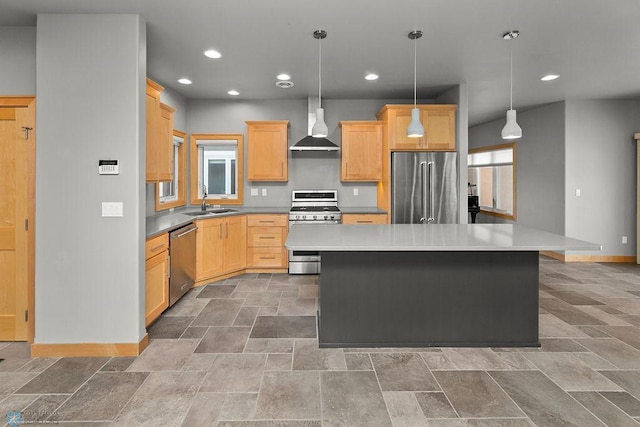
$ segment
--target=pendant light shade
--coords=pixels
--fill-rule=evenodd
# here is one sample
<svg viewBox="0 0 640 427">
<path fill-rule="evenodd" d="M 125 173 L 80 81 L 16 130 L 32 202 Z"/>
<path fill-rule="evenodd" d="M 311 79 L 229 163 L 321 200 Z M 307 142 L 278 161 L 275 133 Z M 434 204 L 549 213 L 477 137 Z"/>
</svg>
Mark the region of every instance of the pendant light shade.
<svg viewBox="0 0 640 427">
<path fill-rule="evenodd" d="M 502 130 L 501 135 L 503 139 L 517 139 L 522 137 L 522 130 L 517 123 L 516 118 L 516 110 L 511 109 L 506 112 L 506 124 Z"/>
<path fill-rule="evenodd" d="M 409 39 L 414 40 L 414 107 L 411 112 L 411 121 L 407 129 L 407 137 L 413 138 L 422 137 L 424 136 L 424 128 L 420 120 L 420 111 L 417 107 L 417 39 L 422 36 L 422 31 L 418 30 L 414 30 L 408 34 Z"/>
<path fill-rule="evenodd" d="M 328 137 L 328 127 L 324 120 L 324 110 L 321 106 L 321 60 L 322 56 L 321 45 L 321 40 L 327 37 L 327 32 L 323 30 L 316 30 L 313 34 L 314 38 L 319 40 L 319 88 L 318 107 L 316 110 L 316 120 L 314 125 L 312 128 L 312 137 Z"/>
<path fill-rule="evenodd" d="M 324 108 L 316 108 L 316 120 L 314 125 L 312 128 L 312 137 L 328 137 L 328 128 L 324 120 Z"/>
<path fill-rule="evenodd" d="M 510 108 L 507 112 L 506 117 L 506 123 L 501 133 L 502 139 L 517 139 L 522 137 L 522 130 L 516 120 L 516 110 L 513 109 L 513 64 L 512 45 L 510 45 Z M 516 29 L 503 34 L 503 39 L 510 41 L 518 37 L 520 33 Z"/>
<path fill-rule="evenodd" d="M 420 121 L 420 110 L 417 108 L 413 108 L 411 111 L 411 121 L 407 129 L 407 137 L 420 137 L 424 136 L 424 128 Z"/>
</svg>

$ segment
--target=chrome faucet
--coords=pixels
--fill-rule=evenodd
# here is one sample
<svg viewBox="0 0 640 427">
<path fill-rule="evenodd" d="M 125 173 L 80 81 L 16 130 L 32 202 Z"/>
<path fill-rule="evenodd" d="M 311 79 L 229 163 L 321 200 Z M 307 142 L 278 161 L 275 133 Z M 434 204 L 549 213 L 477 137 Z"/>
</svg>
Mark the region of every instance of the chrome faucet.
<svg viewBox="0 0 640 427">
<path fill-rule="evenodd" d="M 207 193 L 207 189 L 206 185 L 203 185 L 203 195 L 201 209 L 202 211 L 206 211 L 207 206 L 206 201 Z"/>
</svg>

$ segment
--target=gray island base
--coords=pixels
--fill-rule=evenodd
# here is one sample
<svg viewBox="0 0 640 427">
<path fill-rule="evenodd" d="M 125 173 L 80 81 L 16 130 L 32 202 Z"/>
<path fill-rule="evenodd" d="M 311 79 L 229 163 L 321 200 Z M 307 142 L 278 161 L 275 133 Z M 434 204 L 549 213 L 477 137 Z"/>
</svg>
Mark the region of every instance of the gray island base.
<svg viewBox="0 0 640 427">
<path fill-rule="evenodd" d="M 320 347 L 423 347 L 436 346 L 503 347 L 538 346 L 538 266 L 540 250 L 600 250 L 599 245 L 512 224 L 471 224 L 463 225 L 309 225 L 292 227 L 285 246 L 291 250 L 319 250 L 321 255 L 321 274 L 319 278 L 318 337 Z"/>
</svg>

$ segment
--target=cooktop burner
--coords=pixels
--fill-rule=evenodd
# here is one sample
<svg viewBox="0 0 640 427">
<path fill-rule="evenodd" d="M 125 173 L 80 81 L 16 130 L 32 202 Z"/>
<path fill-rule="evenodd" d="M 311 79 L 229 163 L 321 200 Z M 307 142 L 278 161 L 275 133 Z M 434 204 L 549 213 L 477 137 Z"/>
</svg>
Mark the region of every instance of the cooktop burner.
<svg viewBox="0 0 640 427">
<path fill-rule="evenodd" d="M 311 212 L 339 212 L 339 209 L 335 206 L 293 206 L 291 209 L 292 212 L 306 212 L 304 213 Z"/>
</svg>

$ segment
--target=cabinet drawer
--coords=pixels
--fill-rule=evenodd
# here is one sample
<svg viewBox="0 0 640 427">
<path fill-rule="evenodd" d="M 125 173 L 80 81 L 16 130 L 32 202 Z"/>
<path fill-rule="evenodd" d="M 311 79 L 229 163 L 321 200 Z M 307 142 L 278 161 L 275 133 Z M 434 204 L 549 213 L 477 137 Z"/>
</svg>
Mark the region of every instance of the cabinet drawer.
<svg viewBox="0 0 640 427">
<path fill-rule="evenodd" d="M 344 214 L 342 218 L 342 224 L 387 224 L 387 214 Z"/>
<path fill-rule="evenodd" d="M 146 241 L 145 248 L 145 259 L 148 259 L 155 255 L 160 253 L 163 251 L 168 250 L 169 241 L 168 240 L 168 234 L 166 233 L 161 235 L 151 238 Z"/>
<path fill-rule="evenodd" d="M 284 242 L 283 233 L 283 227 L 248 227 L 248 231 L 247 242 L 249 247 L 273 247 L 275 246 L 282 247 Z"/>
<path fill-rule="evenodd" d="M 283 268 L 287 266 L 287 251 L 280 247 L 250 247 L 248 250 L 248 267 L 266 267 Z"/>
<path fill-rule="evenodd" d="M 288 215 L 284 214 L 280 215 L 268 214 L 253 214 L 248 216 L 247 223 L 249 227 L 259 226 L 258 227 L 274 226 L 283 227 L 288 227 Z"/>
</svg>

